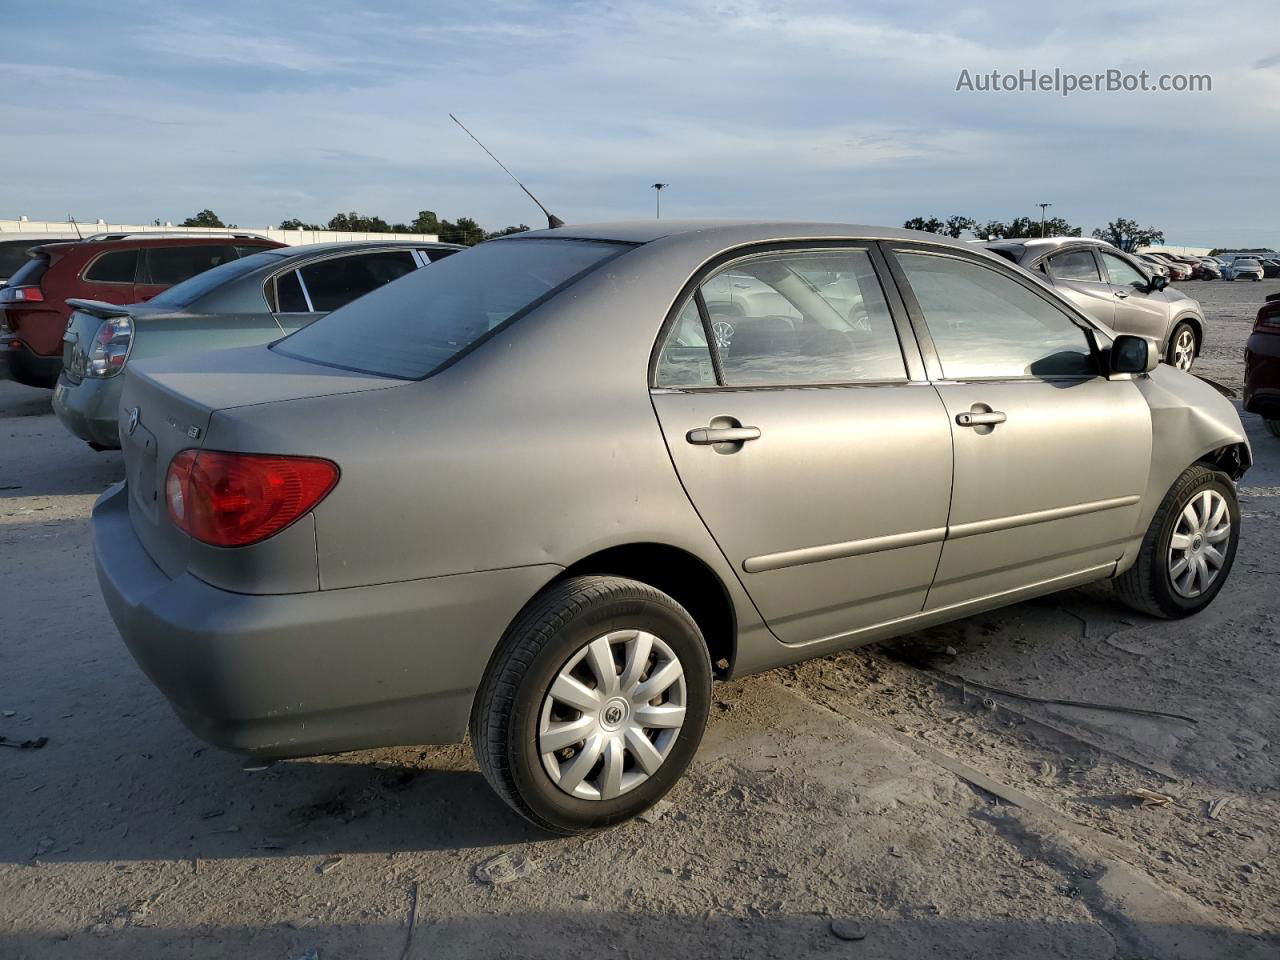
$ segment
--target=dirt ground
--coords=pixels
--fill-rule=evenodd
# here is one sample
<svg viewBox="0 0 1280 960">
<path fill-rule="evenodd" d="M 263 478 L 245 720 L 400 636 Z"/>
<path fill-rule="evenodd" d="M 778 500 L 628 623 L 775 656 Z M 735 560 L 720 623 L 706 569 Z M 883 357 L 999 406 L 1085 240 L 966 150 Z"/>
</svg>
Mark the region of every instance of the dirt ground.
<svg viewBox="0 0 1280 960">
<path fill-rule="evenodd" d="M 188 958 L 631 957 L 1272 957 L 1280 951 L 1280 442 L 1246 415 L 1257 464 L 1241 485 L 1244 530 L 1232 580 L 1208 612 L 1176 624 L 1145 619 L 1113 603 L 1105 586 L 1071 591 L 904 638 L 717 687 L 712 723 L 693 768 L 655 817 L 588 838 L 550 839 L 525 826 L 489 792 L 466 747 L 386 749 L 255 768 L 190 736 L 130 659 L 103 608 L 93 571 L 87 515 L 95 496 L 122 473 L 118 454 L 98 454 L 66 435 L 49 411 L 49 393 L 0 383 L 0 737 L 49 739 L 41 750 L 0 749 L 0 957 Z M 1184 283 L 1204 304 L 1212 326 L 1198 372 L 1239 392 L 1243 341 L 1268 283 Z M 1040 703 L 1013 694 L 1177 712 L 1187 720 Z M 504 854 L 506 883 L 483 883 L 477 865 Z M 1172 797 L 1168 804 L 1140 806 L 1138 788 Z"/>
</svg>

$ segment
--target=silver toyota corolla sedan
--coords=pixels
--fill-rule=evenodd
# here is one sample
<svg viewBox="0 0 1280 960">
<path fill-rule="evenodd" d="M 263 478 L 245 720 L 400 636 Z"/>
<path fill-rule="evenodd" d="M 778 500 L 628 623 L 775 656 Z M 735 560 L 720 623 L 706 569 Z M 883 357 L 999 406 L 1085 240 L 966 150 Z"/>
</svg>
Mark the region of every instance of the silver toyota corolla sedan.
<svg viewBox="0 0 1280 960">
<path fill-rule="evenodd" d="M 1155 338 L 1165 361 L 1183 370 L 1190 370 L 1203 347 L 1206 324 L 1200 302 L 1168 286 L 1168 276 L 1155 273 L 1147 262 L 1099 240 L 1073 237 L 1003 240 L 986 243 L 988 248 L 1046 279 L 1080 309 L 1118 332 Z"/>
<path fill-rule="evenodd" d="M 1191 616 L 1214 600 L 1231 570 L 1240 528 L 1236 483 L 1252 460 L 1235 408 L 1211 386 L 1164 364 L 1150 339 L 1114 334 L 1030 275 L 984 249 L 923 234 L 836 224 L 648 221 L 542 230 L 486 243 L 394 282 L 274 344 L 129 364 L 120 414 L 128 478 L 99 498 L 93 518 L 99 579 L 112 615 L 136 659 L 195 733 L 220 746 L 272 758 L 393 744 L 458 742 L 469 732 L 483 774 L 516 811 L 547 830 L 570 833 L 611 825 L 644 810 L 672 787 L 695 753 L 706 722 L 713 678 L 738 677 L 1097 580 L 1112 579 L 1122 600 L 1155 617 Z"/>
</svg>

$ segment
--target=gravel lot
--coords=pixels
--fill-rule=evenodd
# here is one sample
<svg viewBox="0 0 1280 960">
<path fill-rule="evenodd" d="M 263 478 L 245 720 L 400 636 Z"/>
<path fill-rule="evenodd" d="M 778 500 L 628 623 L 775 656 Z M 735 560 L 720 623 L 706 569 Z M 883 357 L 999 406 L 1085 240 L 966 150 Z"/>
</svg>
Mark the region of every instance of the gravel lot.
<svg viewBox="0 0 1280 960">
<path fill-rule="evenodd" d="M 349 958 L 702 956 L 1275 957 L 1280 949 L 1280 537 L 1280 443 L 1246 416 L 1257 463 L 1242 485 L 1244 531 L 1232 581 L 1202 616 L 1175 624 L 1144 619 L 1111 602 L 1106 587 L 1071 591 L 908 637 L 717 687 L 711 727 L 693 768 L 657 818 L 584 839 L 550 839 L 527 828 L 489 792 L 465 747 L 368 751 L 253 769 L 189 736 L 130 659 L 105 612 L 93 575 L 87 516 L 95 496 L 122 473 L 118 454 L 97 454 L 65 434 L 49 411 L 49 393 L 0 383 L 0 736 L 50 739 L 42 750 L 0 750 L 0 956 Z M 1212 328 L 1197 372 L 1239 391 L 1243 342 L 1262 295 L 1280 288 L 1273 282 L 1182 284 L 1204 303 Z M 1041 703 L 989 690 L 1178 712 L 1197 722 Z M 1171 796 L 1167 805 L 1139 806 L 1136 788 Z"/>
</svg>

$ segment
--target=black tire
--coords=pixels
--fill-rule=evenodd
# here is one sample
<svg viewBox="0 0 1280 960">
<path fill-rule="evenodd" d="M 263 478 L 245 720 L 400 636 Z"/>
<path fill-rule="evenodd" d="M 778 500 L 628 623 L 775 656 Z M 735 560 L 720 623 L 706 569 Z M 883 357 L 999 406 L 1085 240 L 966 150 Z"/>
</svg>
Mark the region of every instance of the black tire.
<svg viewBox="0 0 1280 960">
<path fill-rule="evenodd" d="M 1187 367 L 1188 373 L 1193 366 L 1199 351 L 1199 338 L 1195 334 L 1195 328 L 1189 323 L 1184 321 L 1176 324 L 1169 338 L 1166 350 L 1165 363 L 1176 366 L 1175 345 L 1184 331 L 1190 331 L 1195 340 L 1195 350 L 1193 354 L 1191 366 Z"/>
<path fill-rule="evenodd" d="M 1113 582 L 1116 593 L 1125 604 L 1143 613 L 1167 619 L 1178 619 L 1198 613 L 1212 602 L 1229 577 L 1238 545 L 1240 526 L 1240 515 L 1235 485 L 1225 474 L 1197 463 L 1184 471 L 1174 483 L 1159 506 L 1146 533 L 1136 562 Z M 1227 503 L 1231 524 L 1224 562 L 1217 576 L 1203 593 L 1193 598 L 1184 597 L 1174 590 L 1169 569 L 1170 542 L 1179 516 L 1195 495 L 1211 487 L 1222 494 Z"/>
<path fill-rule="evenodd" d="M 583 576 L 557 583 L 533 600 L 512 624 L 490 663 L 471 710 L 470 735 L 480 769 L 492 787 L 517 813 L 544 830 L 565 836 L 608 827 L 636 816 L 663 797 L 683 774 L 701 741 L 710 705 L 712 673 L 707 647 L 698 625 L 681 605 L 664 593 L 644 583 L 619 577 Z M 569 658 L 591 641 L 612 630 L 643 629 L 661 638 L 677 656 L 685 676 L 685 719 L 665 760 L 644 782 L 614 799 L 583 800 L 561 790 L 544 768 L 537 746 L 540 710 L 554 680 Z"/>
<path fill-rule="evenodd" d="M 1265 426 L 1272 436 L 1280 437 L 1280 419 L 1264 419 Z"/>
</svg>

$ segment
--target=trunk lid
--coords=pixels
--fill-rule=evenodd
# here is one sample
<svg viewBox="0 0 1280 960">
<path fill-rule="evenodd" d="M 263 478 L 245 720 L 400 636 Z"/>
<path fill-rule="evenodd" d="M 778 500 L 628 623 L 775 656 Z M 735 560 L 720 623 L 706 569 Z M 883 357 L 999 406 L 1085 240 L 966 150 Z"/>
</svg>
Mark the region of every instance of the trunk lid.
<svg viewBox="0 0 1280 960">
<path fill-rule="evenodd" d="M 164 485 L 169 463 L 182 449 L 202 448 L 212 414 L 223 409 L 318 396 L 402 386 L 404 381 L 340 370 L 285 357 L 261 345 L 202 354 L 158 358 L 131 363 L 125 368 L 119 426 L 133 526 L 151 559 L 171 578 L 187 569 L 193 543 L 171 520 L 166 506 Z M 194 545 L 201 550 L 217 550 L 204 544 Z M 277 451 L 239 451 L 269 453 Z"/>
<path fill-rule="evenodd" d="M 72 298 L 65 301 L 73 309 L 63 336 L 63 370 L 69 381 L 78 385 L 84 378 L 88 354 L 94 339 L 102 323 L 112 318 L 125 316 L 134 317 L 143 315 L 148 309 L 145 305 L 136 304 L 121 306 L 99 301 Z"/>
</svg>

